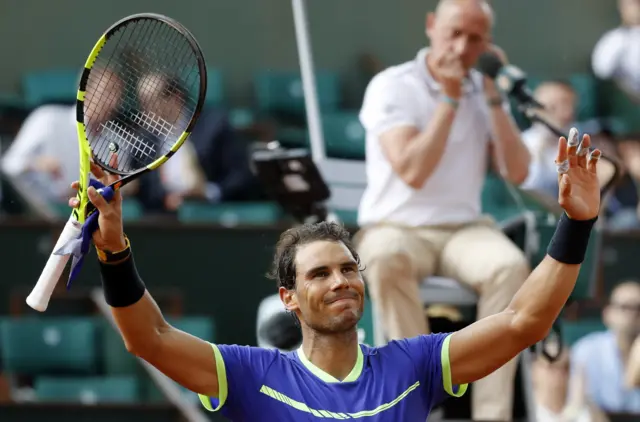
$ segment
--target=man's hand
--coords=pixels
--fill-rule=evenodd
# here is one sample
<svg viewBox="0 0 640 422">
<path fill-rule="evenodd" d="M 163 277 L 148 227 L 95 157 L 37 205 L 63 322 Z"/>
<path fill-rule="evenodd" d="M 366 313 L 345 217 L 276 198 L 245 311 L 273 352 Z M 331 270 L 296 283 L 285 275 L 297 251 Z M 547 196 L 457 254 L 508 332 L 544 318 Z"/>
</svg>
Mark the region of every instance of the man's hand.
<svg viewBox="0 0 640 422">
<path fill-rule="evenodd" d="M 99 228 L 93 235 L 93 241 L 95 246 L 101 250 L 113 252 L 117 252 L 126 249 L 126 243 L 123 232 L 122 213 L 122 197 L 119 191 L 115 192 L 112 200 L 109 204 L 93 187 L 89 187 L 87 191 L 90 201 L 100 213 L 98 220 Z M 118 180 L 119 176 L 106 173 L 106 172 L 92 161 L 91 166 L 91 172 L 100 182 L 106 186 Z M 74 208 L 79 207 L 79 201 L 76 197 L 69 199 L 69 205 Z M 77 191 L 79 184 L 77 181 L 72 183 L 71 187 Z"/>
<path fill-rule="evenodd" d="M 580 143 L 578 132 L 575 128 L 571 128 L 568 141 L 563 136 L 559 139 L 556 163 L 559 170 L 559 194 L 558 201 L 569 217 L 575 220 L 589 220 L 598 216 L 600 205 L 600 188 L 597 173 L 597 163 L 601 155 L 601 151 L 597 149 L 589 153 L 591 142 L 590 135 L 584 134 Z"/>
<path fill-rule="evenodd" d="M 484 75 L 484 84 L 483 82 L 485 97 L 489 100 L 494 100 L 501 97 L 501 93 L 496 86 L 495 81 L 488 77 Z M 506 54 L 503 49 L 493 44 L 490 44 L 485 52 L 493 54 L 499 58 L 503 65 L 508 64 L 508 58 Z"/>
<path fill-rule="evenodd" d="M 465 69 L 459 56 L 453 52 L 448 52 L 438 57 L 435 61 L 435 65 L 433 70 L 435 79 L 439 82 L 442 87 L 444 94 L 453 99 L 460 99 L 462 92 L 462 82 L 465 76 Z"/>
</svg>

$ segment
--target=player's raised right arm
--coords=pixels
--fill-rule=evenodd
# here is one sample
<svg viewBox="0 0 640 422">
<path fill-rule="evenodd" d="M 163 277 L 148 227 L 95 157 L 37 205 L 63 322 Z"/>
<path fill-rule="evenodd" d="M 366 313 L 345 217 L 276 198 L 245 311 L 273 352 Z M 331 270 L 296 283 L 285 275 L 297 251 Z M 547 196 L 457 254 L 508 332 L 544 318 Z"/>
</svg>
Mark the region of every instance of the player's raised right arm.
<svg viewBox="0 0 640 422">
<path fill-rule="evenodd" d="M 146 288 L 137 271 L 129 243 L 123 234 L 121 196 L 118 191 L 109 204 L 92 188 L 88 188 L 88 196 L 99 212 L 99 228 L 93 235 L 93 241 L 98 253 L 105 297 L 112 310 L 116 323 L 128 350 L 151 364 L 170 378 L 192 391 L 211 397 L 218 397 L 218 380 L 213 350 L 210 344 L 173 327 L 166 322 L 159 308 Z M 117 180 L 117 176 L 107 175 L 98 166 L 92 165 L 91 171 L 105 186 Z M 78 202 L 75 197 L 69 200 L 70 207 L 78 207 Z M 73 185 L 77 189 L 77 183 Z"/>
</svg>

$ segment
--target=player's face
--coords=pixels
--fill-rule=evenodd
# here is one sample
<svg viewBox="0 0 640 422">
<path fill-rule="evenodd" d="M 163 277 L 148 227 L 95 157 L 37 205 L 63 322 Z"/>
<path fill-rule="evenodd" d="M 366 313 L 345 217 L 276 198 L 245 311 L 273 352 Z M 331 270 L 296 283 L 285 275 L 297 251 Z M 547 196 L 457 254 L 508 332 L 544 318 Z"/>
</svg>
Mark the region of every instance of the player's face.
<svg viewBox="0 0 640 422">
<path fill-rule="evenodd" d="M 490 39 L 491 21 L 485 10 L 472 2 L 462 1 L 442 8 L 437 14 L 428 14 L 427 19 L 427 35 L 430 41 L 432 51 L 438 56 L 447 52 L 454 52 L 460 59 L 465 69 L 470 69 L 475 65 L 480 55 L 488 49 Z"/>
<path fill-rule="evenodd" d="M 316 241 L 298 248 L 296 255 L 296 267 L 297 273 L 295 294 L 296 306 L 296 311 L 301 322 L 318 332 L 332 333 L 350 331 L 355 327 L 363 312 L 364 296 L 364 282 L 356 262 L 347 247 L 342 242 L 324 241 Z"/>
</svg>

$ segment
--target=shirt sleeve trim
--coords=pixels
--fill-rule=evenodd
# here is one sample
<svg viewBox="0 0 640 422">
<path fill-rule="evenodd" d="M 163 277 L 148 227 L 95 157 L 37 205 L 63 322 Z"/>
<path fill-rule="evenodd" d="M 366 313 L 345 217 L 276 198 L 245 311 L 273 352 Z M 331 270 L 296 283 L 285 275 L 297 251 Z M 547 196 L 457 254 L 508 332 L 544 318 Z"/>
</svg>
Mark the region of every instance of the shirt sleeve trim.
<svg viewBox="0 0 640 422">
<path fill-rule="evenodd" d="M 454 394 L 451 375 L 451 368 L 449 352 L 449 347 L 451 335 L 450 335 L 445 338 L 441 350 L 441 361 L 443 382 L 443 386 L 446 393 L 453 397 L 462 397 L 467 390 L 469 384 L 465 384 L 458 386 L 457 390 Z"/>
<path fill-rule="evenodd" d="M 198 394 L 200 400 L 205 409 L 211 412 L 215 412 L 221 409 L 225 403 L 228 395 L 228 387 L 225 363 L 222 355 L 217 345 L 211 344 L 215 360 L 218 383 L 218 405 L 214 410 L 210 398 L 202 394 Z"/>
</svg>

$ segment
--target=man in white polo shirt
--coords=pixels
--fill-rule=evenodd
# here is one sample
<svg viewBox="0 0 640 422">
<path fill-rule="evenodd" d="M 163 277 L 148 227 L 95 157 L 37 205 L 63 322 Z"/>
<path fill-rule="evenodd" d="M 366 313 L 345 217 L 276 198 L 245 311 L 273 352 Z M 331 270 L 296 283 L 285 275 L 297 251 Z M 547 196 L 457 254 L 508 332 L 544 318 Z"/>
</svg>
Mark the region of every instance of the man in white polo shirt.
<svg viewBox="0 0 640 422">
<path fill-rule="evenodd" d="M 368 85 L 360 116 L 367 133 L 366 160 L 368 184 L 359 209 L 359 224 L 362 228 L 355 238 L 364 264 L 375 308 L 381 315 L 387 337 L 393 339 L 411 337 L 429 332 L 419 292 L 419 284 L 424 277 L 435 274 L 454 278 L 475 288 L 480 293 L 478 319 L 502 311 L 529 273 L 528 263 L 520 250 L 488 218 L 481 216 L 481 193 L 489 162 L 502 160 L 502 173 L 517 185 L 527 178 L 530 155 L 510 114 L 509 109 L 493 83 L 472 68 L 481 54 L 491 48 L 490 39 L 493 16 L 488 3 L 480 0 L 442 0 L 434 13 L 427 14 L 426 33 L 430 41 L 430 48 L 421 50 L 414 60 L 388 69 L 377 75 Z M 474 420 L 511 420 L 515 362 L 511 363 L 475 384 L 472 401 Z"/>
</svg>

